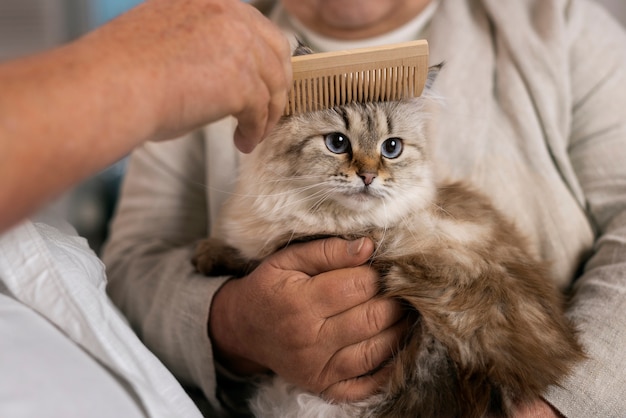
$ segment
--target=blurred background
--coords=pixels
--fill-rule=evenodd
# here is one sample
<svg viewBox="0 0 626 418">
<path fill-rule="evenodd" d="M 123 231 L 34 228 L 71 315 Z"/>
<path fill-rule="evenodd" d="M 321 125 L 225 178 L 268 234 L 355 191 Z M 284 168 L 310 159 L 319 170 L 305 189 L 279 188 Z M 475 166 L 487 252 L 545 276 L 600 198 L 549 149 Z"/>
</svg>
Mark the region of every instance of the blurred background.
<svg viewBox="0 0 626 418">
<path fill-rule="evenodd" d="M 141 2 L 141 0 L 0 0 L 0 61 L 14 57 L 35 52 L 67 42 L 100 25 Z M 119 185 L 123 176 L 126 161 L 122 160 L 109 168 L 80 184 L 52 204 L 47 210 L 57 211 L 74 225 L 80 234 L 87 238 L 94 251 L 99 252 L 107 233 L 108 222 L 114 209 Z M 595 0 L 602 4 L 626 26 L 626 0 Z"/>
</svg>

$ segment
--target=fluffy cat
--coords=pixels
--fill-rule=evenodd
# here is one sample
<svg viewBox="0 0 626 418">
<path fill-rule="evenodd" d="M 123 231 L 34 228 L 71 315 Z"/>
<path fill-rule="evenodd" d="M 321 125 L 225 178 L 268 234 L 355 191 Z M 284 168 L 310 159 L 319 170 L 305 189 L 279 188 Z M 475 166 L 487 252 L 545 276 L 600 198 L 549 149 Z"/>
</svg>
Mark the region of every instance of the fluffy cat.
<svg viewBox="0 0 626 418">
<path fill-rule="evenodd" d="M 440 67 L 431 67 L 425 93 L 419 98 L 398 102 L 355 104 L 283 118 L 267 139 L 242 162 L 240 178 L 235 191 L 225 205 L 218 235 L 199 244 L 194 262 L 200 272 L 242 274 L 265 257 L 292 242 L 318 236 L 371 237 L 378 246 L 370 264 L 380 272 L 380 290 L 383 296 L 400 299 L 415 310 L 415 322 L 406 344 L 393 359 L 393 378 L 381 392 L 360 403 L 334 405 L 292 386 L 277 377 L 260 387 L 250 406 L 258 417 L 461 417 L 510 416 L 514 405 L 537 398 L 549 385 L 557 384 L 584 355 L 573 328 L 563 315 L 563 299 L 550 280 L 546 266 L 539 262 L 513 223 L 495 209 L 487 198 L 460 182 L 435 184 L 426 135 L 431 86 Z"/>
</svg>

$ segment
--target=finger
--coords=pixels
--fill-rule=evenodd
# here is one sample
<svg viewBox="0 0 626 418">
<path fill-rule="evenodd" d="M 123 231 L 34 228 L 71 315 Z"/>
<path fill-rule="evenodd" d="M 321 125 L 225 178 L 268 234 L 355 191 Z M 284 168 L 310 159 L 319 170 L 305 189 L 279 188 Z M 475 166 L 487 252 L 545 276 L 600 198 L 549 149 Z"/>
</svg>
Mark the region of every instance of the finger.
<svg viewBox="0 0 626 418">
<path fill-rule="evenodd" d="M 234 144 L 238 150 L 244 153 L 249 153 L 253 151 L 261 140 L 265 129 L 265 124 L 259 120 L 257 121 L 248 119 L 241 116 L 235 116 L 238 120 L 238 124 L 234 134 Z"/>
<path fill-rule="evenodd" d="M 329 386 L 337 382 L 351 379 L 370 374 L 374 371 L 380 368 L 382 364 L 386 362 L 398 351 L 401 344 L 407 331 L 407 326 L 405 321 L 397 321 L 395 324 L 383 330 L 373 337 L 355 344 L 345 347 L 337 352 L 329 361 L 321 374 L 320 383 L 324 386 Z"/>
<path fill-rule="evenodd" d="M 279 73 L 269 75 L 267 70 L 262 70 L 261 76 L 260 85 L 266 87 L 255 90 L 255 97 L 251 98 L 251 104 L 242 112 L 236 115 L 238 122 L 234 137 L 236 147 L 241 151 L 245 153 L 251 152 L 256 146 L 274 127 L 283 113 L 287 102 L 288 85 L 285 78 L 285 74 Z M 266 66 L 272 69 L 272 64 Z M 274 67 L 279 65 L 275 63 Z"/>
<path fill-rule="evenodd" d="M 376 298 L 331 317 L 327 318 L 324 322 L 319 332 L 323 336 L 335 337 L 346 345 L 355 344 L 367 340 L 394 325 L 405 316 L 405 311 L 399 303 L 393 300 L 389 299 Z"/>
<path fill-rule="evenodd" d="M 306 282 L 307 290 L 312 303 L 313 314 L 320 318 L 329 318 L 356 307 L 374 298 L 379 292 L 379 277 L 377 271 L 366 265 L 361 266 L 330 271 L 315 276 Z"/>
<path fill-rule="evenodd" d="M 251 8 L 250 12 L 256 15 L 252 18 L 260 23 L 257 27 L 260 37 L 259 41 L 263 47 L 253 49 L 259 72 L 259 80 L 267 88 L 266 92 L 261 92 L 256 104 L 247 109 L 237 117 L 239 124 L 235 133 L 235 144 L 243 152 L 250 152 L 273 128 L 285 109 L 288 92 L 292 82 L 291 51 L 287 37 L 278 27 L 255 9 Z"/>
<path fill-rule="evenodd" d="M 292 81 L 292 67 L 291 62 L 292 48 L 288 36 L 273 22 L 266 17 L 257 9 L 253 7 L 250 7 L 259 19 L 263 20 L 266 24 L 258 25 L 258 28 L 261 33 L 261 35 L 280 60 L 283 67 L 283 72 L 286 76 L 285 81 L 290 88 Z"/>
<path fill-rule="evenodd" d="M 269 111 L 267 105 L 270 99 L 270 94 L 266 86 L 262 80 L 255 81 L 257 87 L 248 98 L 248 105 L 240 112 L 234 115 L 238 122 L 234 135 L 234 141 L 235 145 L 241 152 L 248 153 L 252 151 L 260 141 L 264 133 Z"/>
<path fill-rule="evenodd" d="M 272 130 L 276 125 L 280 118 L 283 114 L 287 104 L 287 90 L 281 91 L 273 95 L 271 100 L 268 106 L 268 114 L 265 129 L 263 133 L 260 141 L 267 137 Z"/>
<path fill-rule="evenodd" d="M 286 270 L 293 270 L 303 272 L 310 276 L 314 276 L 322 273 L 340 269 L 359 266 L 366 262 L 374 251 L 374 243 L 368 238 L 361 238 L 351 241 L 338 238 L 328 238 L 290 246 L 277 253 L 270 261 L 275 268 Z"/>
<path fill-rule="evenodd" d="M 236 129 L 234 138 L 236 147 L 241 151 L 245 153 L 252 152 L 256 146 L 266 137 L 276 125 L 278 121 L 283 114 L 287 103 L 287 90 L 281 90 L 278 92 L 274 93 L 265 111 L 255 114 L 259 118 L 254 123 L 251 133 L 245 132 L 248 128 L 244 121 L 240 120 L 240 122 Z M 264 114 L 266 119 L 263 120 Z M 257 132 L 261 132 L 260 136 Z"/>
<path fill-rule="evenodd" d="M 293 83 L 293 72 L 291 60 L 291 47 L 288 39 L 283 32 L 275 26 L 265 29 L 273 33 L 268 33 L 268 42 L 280 61 L 276 64 L 282 65 L 283 72 L 279 74 L 284 78 L 279 80 L 278 88 L 273 88 L 272 79 L 268 80 L 272 94 L 268 109 L 269 110 L 267 124 L 262 138 L 268 135 L 284 112 L 287 104 L 288 95 Z M 275 34 L 276 31 L 280 32 L 280 37 Z"/>
<path fill-rule="evenodd" d="M 320 394 L 326 400 L 334 403 L 353 402 L 363 400 L 377 393 L 390 379 L 393 372 L 393 368 L 390 364 L 379 370 L 375 373 L 361 376 L 351 379 L 338 382 L 330 386 Z"/>
</svg>

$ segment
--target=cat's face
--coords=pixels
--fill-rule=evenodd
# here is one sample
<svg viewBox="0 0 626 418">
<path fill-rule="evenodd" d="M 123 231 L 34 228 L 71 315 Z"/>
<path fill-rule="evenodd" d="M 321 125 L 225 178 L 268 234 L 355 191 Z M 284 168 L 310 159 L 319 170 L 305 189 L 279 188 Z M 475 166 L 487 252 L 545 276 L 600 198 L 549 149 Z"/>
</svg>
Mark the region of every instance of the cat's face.
<svg viewBox="0 0 626 418">
<path fill-rule="evenodd" d="M 427 116 L 420 98 L 408 101 L 384 103 L 352 104 L 328 110 L 308 113 L 284 118 L 273 132 L 259 147 L 259 159 L 265 163 L 256 167 L 263 182 L 274 181 L 277 188 L 290 189 L 304 201 L 308 199 L 312 210 L 327 208 L 338 210 L 342 208 L 354 213 L 382 209 L 386 215 L 416 207 L 416 203 L 429 204 L 433 187 L 431 168 L 427 153 L 426 128 Z"/>
</svg>

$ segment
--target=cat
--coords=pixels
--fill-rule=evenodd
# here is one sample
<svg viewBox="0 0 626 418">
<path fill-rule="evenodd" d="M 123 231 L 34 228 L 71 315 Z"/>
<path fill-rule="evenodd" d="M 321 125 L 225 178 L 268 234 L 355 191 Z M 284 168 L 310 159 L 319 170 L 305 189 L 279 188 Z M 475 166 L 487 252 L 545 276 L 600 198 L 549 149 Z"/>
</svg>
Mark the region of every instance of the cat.
<svg viewBox="0 0 626 418">
<path fill-rule="evenodd" d="M 278 376 L 260 386 L 250 405 L 257 417 L 463 417 L 510 416 L 516 405 L 536 399 L 549 385 L 556 385 L 585 356 L 573 326 L 565 319 L 563 297 L 550 280 L 548 266 L 538 260 L 517 227 L 471 186 L 459 181 L 435 182 L 428 146 L 427 129 L 434 81 L 441 66 L 430 67 L 427 84 L 421 97 L 394 102 L 358 103 L 282 118 L 274 130 L 242 164 L 236 190 L 224 205 L 217 235 L 199 243 L 193 262 L 199 271 L 209 275 L 230 273 L 242 276 L 264 258 L 290 243 L 322 236 L 371 237 L 377 245 L 370 264 L 379 271 L 381 295 L 402 300 L 415 311 L 415 320 L 406 343 L 393 358 L 393 377 L 380 393 L 354 404 L 330 404 L 315 395 L 293 387 Z"/>
</svg>

